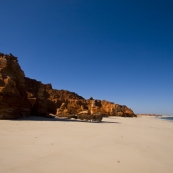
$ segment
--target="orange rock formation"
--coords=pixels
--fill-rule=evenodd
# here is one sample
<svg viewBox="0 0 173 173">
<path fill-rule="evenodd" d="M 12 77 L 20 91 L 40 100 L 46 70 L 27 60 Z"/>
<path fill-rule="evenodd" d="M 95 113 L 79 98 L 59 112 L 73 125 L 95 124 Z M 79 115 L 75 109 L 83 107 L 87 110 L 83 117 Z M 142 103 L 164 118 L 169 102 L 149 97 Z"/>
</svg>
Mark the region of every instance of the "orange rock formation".
<svg viewBox="0 0 173 173">
<path fill-rule="evenodd" d="M 22 117 L 29 116 L 31 108 L 30 102 L 28 101 L 27 96 L 25 89 L 25 84 L 24 73 L 19 66 L 17 58 L 12 55 L 13 54 L 7 55 L 3 55 L 5 54 L 0 53 L 0 119 L 8 119 Z"/>
<path fill-rule="evenodd" d="M 95 100 L 91 98 L 87 100 L 77 94 L 76 93 L 64 90 L 57 90 L 52 88 L 51 84 L 44 84 L 39 81 L 25 77 L 24 73 L 21 69 L 18 63 L 17 58 L 12 55 L 5 55 L 0 52 L 0 119 L 7 118 L 15 118 L 19 117 L 28 116 L 29 114 L 39 116 L 48 116 L 51 114 L 56 114 L 56 116 L 74 117 L 74 115 L 78 115 L 79 119 L 93 120 L 98 118 L 99 120 L 103 118 L 99 115 L 106 116 L 117 116 L 132 117 L 136 116 L 132 110 L 125 106 L 119 105 L 108 101 L 102 100 Z M 88 115 L 93 115 L 89 117 Z"/>
</svg>

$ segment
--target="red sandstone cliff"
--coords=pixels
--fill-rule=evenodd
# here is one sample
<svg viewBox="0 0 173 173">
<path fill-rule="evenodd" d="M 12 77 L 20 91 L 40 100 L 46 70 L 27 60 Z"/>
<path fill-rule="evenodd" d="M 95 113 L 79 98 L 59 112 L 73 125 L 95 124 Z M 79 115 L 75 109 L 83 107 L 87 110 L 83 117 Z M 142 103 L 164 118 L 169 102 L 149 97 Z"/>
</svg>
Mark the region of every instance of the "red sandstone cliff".
<svg viewBox="0 0 173 173">
<path fill-rule="evenodd" d="M 27 98 L 27 95 L 25 91 L 25 84 L 24 73 L 19 66 L 17 58 L 12 55 L 13 54 L 7 55 L 3 55 L 5 54 L 0 53 L 0 119 L 5 119 L 16 118 L 20 117 L 29 116 L 31 106 Z"/>
<path fill-rule="evenodd" d="M 72 114 L 74 114 L 83 109 L 80 109 L 82 104 L 85 103 L 85 99 L 82 97 L 73 92 L 68 91 L 64 90 L 60 90 L 52 89 L 52 88 L 51 84 L 43 84 L 39 81 L 33 80 L 35 79 L 25 78 L 25 89 L 27 93 L 28 98 L 32 105 L 32 112 L 31 110 L 32 115 L 45 116 L 51 113 L 52 114 L 56 114 L 57 110 L 57 108 L 60 108 L 63 103 L 67 106 L 68 111 Z"/>
<path fill-rule="evenodd" d="M 119 105 L 108 101 L 102 100 L 95 100 L 92 98 L 87 100 L 73 92 L 68 91 L 64 90 L 57 90 L 52 88 L 51 84 L 43 84 L 40 82 L 33 79 L 27 78 L 25 78 L 25 84 L 26 84 L 25 88 L 28 95 L 29 100 L 33 106 L 32 111 L 31 111 L 33 115 L 44 115 L 52 113 L 52 114 L 56 114 L 58 116 L 72 116 L 76 114 L 80 114 L 81 112 L 85 112 L 88 114 L 95 114 L 99 113 L 105 116 L 116 116 L 131 117 L 136 116 L 132 110 L 125 106 Z"/>
<path fill-rule="evenodd" d="M 31 111 L 31 115 L 40 116 L 47 116 L 48 112 L 47 111 L 47 100 L 45 92 L 45 86 L 39 81 L 37 81 L 33 79 L 27 78 L 25 76 L 25 90 L 27 94 L 28 99 L 30 102 L 32 106 Z"/>
<path fill-rule="evenodd" d="M 24 116 L 28 116 L 29 114 L 39 116 L 49 116 L 49 114 L 55 114 L 58 116 L 64 116 L 71 117 L 77 114 L 82 118 L 86 118 L 86 114 L 93 115 L 115 116 L 119 116 L 130 117 L 136 116 L 132 110 L 127 107 L 103 100 L 95 100 L 91 98 L 87 100 L 75 93 L 65 90 L 57 90 L 52 88 L 51 84 L 44 84 L 39 81 L 25 77 L 24 73 L 19 66 L 17 58 L 12 55 L 5 55 L 1 53 L 0 56 L 0 119 L 5 118 L 15 118 Z M 85 116 L 81 116 L 85 114 Z"/>
</svg>

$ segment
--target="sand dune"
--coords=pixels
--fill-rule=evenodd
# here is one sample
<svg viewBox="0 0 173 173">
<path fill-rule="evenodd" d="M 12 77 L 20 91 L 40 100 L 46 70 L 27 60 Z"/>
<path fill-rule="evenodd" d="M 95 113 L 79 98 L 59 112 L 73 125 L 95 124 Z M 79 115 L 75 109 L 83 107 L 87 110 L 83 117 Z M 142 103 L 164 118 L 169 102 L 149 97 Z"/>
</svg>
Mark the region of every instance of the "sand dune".
<svg viewBox="0 0 173 173">
<path fill-rule="evenodd" d="M 56 119 L 33 118 L 29 119 L 17 120 L 0 120 L 0 173 L 53 173 L 90 173 L 94 172 L 103 173 L 116 173 L 114 172 L 123 173 L 173 173 L 173 122 L 162 120 L 156 117 L 149 117 L 127 118 L 116 117 L 104 118 L 102 123 L 79 122 L 74 120 Z"/>
</svg>

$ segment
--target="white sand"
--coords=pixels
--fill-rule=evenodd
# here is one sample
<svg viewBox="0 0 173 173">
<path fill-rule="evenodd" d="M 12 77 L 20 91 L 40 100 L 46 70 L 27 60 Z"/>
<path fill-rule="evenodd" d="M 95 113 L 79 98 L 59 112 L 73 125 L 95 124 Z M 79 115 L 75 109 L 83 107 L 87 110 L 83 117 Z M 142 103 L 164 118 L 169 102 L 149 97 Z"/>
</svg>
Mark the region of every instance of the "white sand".
<svg viewBox="0 0 173 173">
<path fill-rule="evenodd" d="M 163 120 L 153 117 L 125 118 L 109 117 L 111 118 L 104 118 L 102 123 L 91 123 L 71 121 L 24 121 L 14 120 L 16 121 L 4 120 L 0 120 L 0 173 L 81 173 L 173 173 L 173 122 Z"/>
</svg>

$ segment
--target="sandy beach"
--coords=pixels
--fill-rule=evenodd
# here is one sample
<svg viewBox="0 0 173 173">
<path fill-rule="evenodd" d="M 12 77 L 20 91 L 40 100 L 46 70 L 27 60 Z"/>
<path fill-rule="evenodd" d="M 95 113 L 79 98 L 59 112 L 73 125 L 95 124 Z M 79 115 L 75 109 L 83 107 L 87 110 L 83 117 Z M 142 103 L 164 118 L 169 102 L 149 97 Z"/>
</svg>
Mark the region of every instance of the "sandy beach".
<svg viewBox="0 0 173 173">
<path fill-rule="evenodd" d="M 115 117 L 103 118 L 103 123 L 97 123 L 81 122 L 73 120 L 60 120 L 52 119 L 34 118 L 19 120 L 0 120 L 0 173 L 53 173 L 92 173 L 96 172 L 101 173 L 127 173 L 173 173 L 173 122 L 161 120 L 157 117 L 147 117 L 129 118 Z"/>
</svg>

